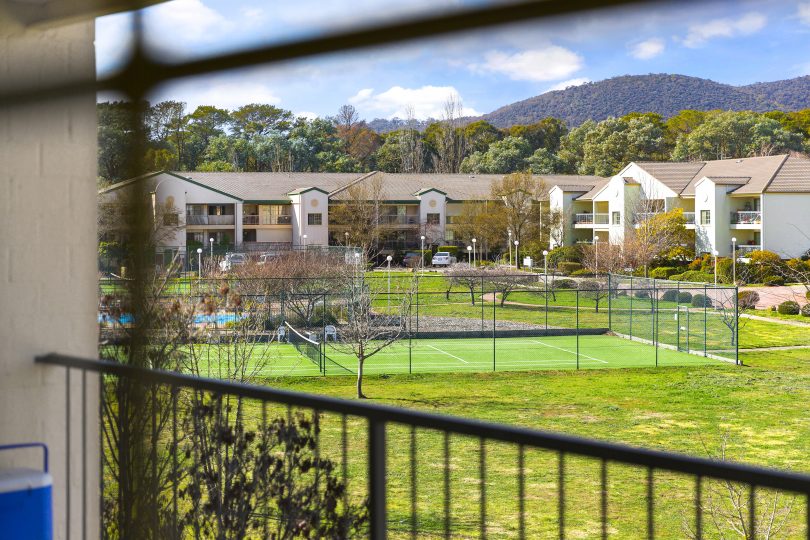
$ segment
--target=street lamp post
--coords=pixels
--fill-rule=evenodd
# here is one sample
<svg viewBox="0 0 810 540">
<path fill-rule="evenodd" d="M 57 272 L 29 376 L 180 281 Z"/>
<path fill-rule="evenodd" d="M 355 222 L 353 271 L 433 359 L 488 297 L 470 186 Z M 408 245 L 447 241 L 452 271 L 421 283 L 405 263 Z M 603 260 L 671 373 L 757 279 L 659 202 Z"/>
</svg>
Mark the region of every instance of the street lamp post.
<svg viewBox="0 0 810 540">
<path fill-rule="evenodd" d="M 387 304 L 390 311 L 390 305 L 391 283 L 391 268 L 392 256 L 388 255 L 386 258 L 387 263 L 388 293 L 387 297 L 388 301 Z"/>
<path fill-rule="evenodd" d="M 512 238 L 512 233 L 511 229 L 508 229 L 508 240 L 509 260 L 509 265 L 511 268 L 512 264 L 512 243 L 511 236 Z"/>
<path fill-rule="evenodd" d="M 420 247 L 421 245 L 420 254 L 420 266 L 424 271 L 424 246 L 425 236 L 421 234 L 420 239 Z"/>
<path fill-rule="evenodd" d="M 520 265 L 519 260 L 519 253 L 518 251 L 519 241 L 517 240 L 514 241 L 515 251 L 515 263 L 516 269 L 519 269 Z"/>
<path fill-rule="evenodd" d="M 344 232 L 345 240 L 344 245 L 347 246 L 348 246 L 349 238 L 349 234 L 348 232 Z"/>
<path fill-rule="evenodd" d="M 473 250 L 472 249 L 473 260 L 473 264 L 475 264 L 477 259 L 476 258 L 476 242 L 477 242 L 476 238 L 472 238 Z"/>
<path fill-rule="evenodd" d="M 598 250 L 599 236 L 595 234 L 594 238 L 595 254 L 595 276 L 598 277 Z"/>
<path fill-rule="evenodd" d="M 737 240 L 736 237 L 732 237 L 732 260 L 733 278 L 732 283 L 736 285 L 736 261 L 737 257 L 736 248 L 736 244 Z"/>
<path fill-rule="evenodd" d="M 717 286 L 718 279 L 717 276 L 717 259 L 719 254 L 720 253 L 716 250 L 713 251 L 714 261 L 714 284 L 716 288 Z"/>
<path fill-rule="evenodd" d="M 209 238 L 210 248 L 210 255 L 212 262 L 213 260 L 213 254 L 214 238 L 212 237 Z"/>
<path fill-rule="evenodd" d="M 472 246 L 470 246 L 468 245 L 466 249 L 467 249 L 468 255 L 468 265 L 471 265 L 471 260 Z"/>
<path fill-rule="evenodd" d="M 203 249 L 198 247 L 197 251 L 198 257 L 198 279 L 201 279 L 202 266 L 201 265 L 202 255 Z"/>
<path fill-rule="evenodd" d="M 307 243 L 307 238 L 308 238 L 307 234 L 304 234 L 302 238 L 303 238 L 303 246 L 306 247 Z"/>
</svg>

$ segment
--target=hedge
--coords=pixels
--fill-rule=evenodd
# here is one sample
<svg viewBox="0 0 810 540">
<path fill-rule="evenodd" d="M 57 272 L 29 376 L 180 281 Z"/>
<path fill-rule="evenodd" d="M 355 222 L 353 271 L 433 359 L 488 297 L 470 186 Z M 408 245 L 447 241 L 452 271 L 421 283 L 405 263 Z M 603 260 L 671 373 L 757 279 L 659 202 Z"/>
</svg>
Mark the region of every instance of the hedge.
<svg viewBox="0 0 810 540">
<path fill-rule="evenodd" d="M 702 272 L 698 271 L 690 270 L 681 274 L 672 275 L 669 279 L 677 281 L 684 281 L 700 283 L 709 283 L 714 281 L 714 275 L 712 274 Z"/>
<path fill-rule="evenodd" d="M 694 307 L 711 307 L 713 306 L 711 298 L 702 294 L 695 294 L 692 299 L 691 305 Z"/>
<path fill-rule="evenodd" d="M 680 272 L 680 268 L 666 266 L 654 268 L 649 272 L 649 278 L 660 279 L 668 279 L 672 276 L 677 274 Z"/>
<path fill-rule="evenodd" d="M 678 296 L 678 303 L 681 304 L 688 304 L 692 302 L 693 297 L 692 293 L 685 291 L 681 291 Z"/>
<path fill-rule="evenodd" d="M 560 262 L 558 265 L 558 270 L 564 274 L 569 276 L 573 272 L 579 270 L 583 268 L 582 264 L 575 262 Z"/>
<path fill-rule="evenodd" d="M 671 302 L 677 302 L 678 298 L 678 291 L 674 289 L 670 289 L 666 291 L 665 291 L 661 298 L 661 300 Z"/>
<path fill-rule="evenodd" d="M 552 289 L 577 289 L 577 284 L 575 280 L 569 279 L 560 279 L 554 281 L 552 285 Z"/>
<path fill-rule="evenodd" d="M 798 303 L 794 301 L 789 300 L 779 304 L 777 309 L 778 313 L 786 315 L 798 315 L 800 312 L 800 307 Z"/>
<path fill-rule="evenodd" d="M 754 309 L 759 301 L 760 299 L 758 292 L 754 291 L 742 291 L 738 293 L 738 309 Z"/>
<path fill-rule="evenodd" d="M 801 315 L 803 316 L 810 317 L 810 303 L 809 303 L 802 306 L 801 311 Z"/>
<path fill-rule="evenodd" d="M 576 277 L 593 277 L 594 273 L 590 270 L 586 269 L 583 269 L 585 268 L 573 271 L 570 275 Z"/>
<path fill-rule="evenodd" d="M 785 279 L 781 276 L 772 275 L 765 277 L 762 281 L 764 285 L 769 286 L 781 286 L 785 284 Z"/>
<path fill-rule="evenodd" d="M 437 252 L 447 252 L 452 256 L 457 257 L 458 255 L 458 246 L 439 246 L 436 251 Z"/>
</svg>

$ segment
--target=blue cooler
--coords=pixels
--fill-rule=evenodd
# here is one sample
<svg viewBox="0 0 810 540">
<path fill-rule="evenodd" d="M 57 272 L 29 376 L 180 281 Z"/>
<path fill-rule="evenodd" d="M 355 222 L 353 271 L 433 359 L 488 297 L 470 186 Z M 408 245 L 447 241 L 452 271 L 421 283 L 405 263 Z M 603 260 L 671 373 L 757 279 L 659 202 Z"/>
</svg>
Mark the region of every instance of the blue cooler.
<svg viewBox="0 0 810 540">
<path fill-rule="evenodd" d="M 0 469 L 0 538 L 35 540 L 52 540 L 52 479 L 48 472 L 47 448 L 41 443 L 22 444 L 0 446 L 0 451 L 32 447 L 41 447 L 44 452 L 44 465 L 43 470 L 21 468 L 17 469 Z"/>
</svg>

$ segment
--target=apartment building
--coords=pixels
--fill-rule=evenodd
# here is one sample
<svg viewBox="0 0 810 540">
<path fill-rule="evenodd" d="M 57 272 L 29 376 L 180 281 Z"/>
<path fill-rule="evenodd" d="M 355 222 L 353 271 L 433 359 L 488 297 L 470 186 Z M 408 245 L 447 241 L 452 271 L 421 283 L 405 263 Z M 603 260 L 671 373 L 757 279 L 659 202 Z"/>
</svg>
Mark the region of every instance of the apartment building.
<svg viewBox="0 0 810 540">
<path fill-rule="evenodd" d="M 263 251 L 309 245 L 349 245 L 358 241 L 348 237 L 347 227 L 331 217 L 329 209 L 351 196 L 352 187 L 379 189 L 380 248 L 384 250 L 419 248 L 423 235 L 427 246 L 460 241 L 455 225 L 466 201 L 498 203 L 491 200 L 491 185 L 504 175 L 353 173 L 208 173 L 163 171 L 118 183 L 100 191 L 101 205 L 114 204 L 138 182 L 142 192 L 151 194 L 153 207 L 170 210 L 165 223 L 170 232 L 161 236 L 159 242 L 167 254 L 209 245 L 211 238 L 216 245 L 227 245 L 235 249 Z M 570 175 L 550 175 L 542 177 L 547 188 L 557 185 L 593 187 L 607 178 Z"/>
<path fill-rule="evenodd" d="M 778 155 L 772 156 L 684 163 L 672 162 L 632 162 L 617 174 L 585 191 L 585 186 L 557 185 L 551 190 L 549 200 L 552 209 L 563 212 L 565 225 L 559 236 L 558 244 L 590 243 L 596 240 L 621 245 L 627 232 L 641 221 L 659 213 L 681 207 L 686 218 L 686 227 L 695 230 L 697 253 L 711 253 L 716 250 L 721 256 L 729 256 L 735 246 L 740 257 L 753 250 L 765 249 L 776 252 L 785 258 L 802 256 L 810 247 L 810 160 L 802 156 Z"/>
</svg>

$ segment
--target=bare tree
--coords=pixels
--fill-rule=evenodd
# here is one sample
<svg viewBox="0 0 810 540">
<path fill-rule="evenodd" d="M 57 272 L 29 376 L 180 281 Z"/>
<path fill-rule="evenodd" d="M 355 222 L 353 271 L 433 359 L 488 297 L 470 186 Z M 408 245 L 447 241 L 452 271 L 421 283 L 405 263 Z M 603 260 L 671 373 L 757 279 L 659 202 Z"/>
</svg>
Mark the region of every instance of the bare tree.
<svg viewBox="0 0 810 540">
<path fill-rule="evenodd" d="M 414 107 L 411 105 L 406 106 L 406 127 L 402 131 L 399 138 L 401 161 L 401 171 L 405 173 L 420 173 L 424 171 L 425 152 L 422 137 L 417 128 L 418 123 L 415 117 Z"/>
<path fill-rule="evenodd" d="M 597 244 L 592 244 L 581 246 L 582 262 L 584 268 L 598 275 L 600 273 L 606 274 L 615 273 L 619 273 L 628 266 L 621 246 L 611 244 L 607 242 L 600 242 Z"/>
<path fill-rule="evenodd" d="M 632 219 L 632 225 L 626 229 L 623 247 L 624 258 L 628 267 L 637 268 L 643 268 L 645 277 L 647 276 L 650 264 L 657 259 L 670 257 L 686 246 L 694 243 L 693 232 L 685 228 L 686 221 L 682 209 L 675 209 L 668 212 L 661 212 L 656 200 L 640 199 L 634 206 L 634 210 L 628 219 Z"/>
<path fill-rule="evenodd" d="M 790 518 L 796 498 L 777 491 L 766 493 L 759 489 L 755 495 L 748 485 L 723 480 L 705 480 L 705 494 L 700 503 L 702 511 L 721 539 L 732 537 L 748 540 L 767 540 L 778 537 Z M 714 453 L 704 445 L 704 449 L 712 458 L 722 461 L 728 460 L 728 434 L 722 437 L 719 451 Z M 682 528 L 687 538 L 696 539 L 701 537 L 694 528 L 691 516 L 683 516 Z M 751 529 L 750 509 L 752 496 L 756 497 L 754 507 L 757 513 L 755 517 L 755 528 Z"/>
<path fill-rule="evenodd" d="M 383 226 L 381 215 L 382 204 L 386 197 L 384 190 L 382 173 L 377 173 L 370 177 L 366 177 L 336 192 L 331 196 L 337 203 L 330 206 L 330 224 L 334 223 L 338 235 L 349 232 L 349 243 L 363 249 L 367 255 L 371 255 L 376 250 L 379 243 Z"/>
<path fill-rule="evenodd" d="M 462 129 L 462 123 L 463 108 L 459 96 L 454 94 L 448 97 L 444 104 L 442 119 L 440 123 L 440 132 L 434 143 L 436 154 L 435 171 L 441 173 L 457 173 L 465 156 L 466 148 L 466 139 Z"/>
<path fill-rule="evenodd" d="M 581 281 L 578 286 L 580 296 L 584 298 L 588 298 L 593 300 L 595 304 L 595 312 L 599 313 L 600 302 L 601 302 L 607 298 L 609 293 L 607 282 L 601 280 L 591 279 Z"/>
<path fill-rule="evenodd" d="M 382 300 L 386 297 L 384 292 L 376 289 L 365 269 L 367 262 L 363 258 L 344 277 L 340 301 L 345 305 L 337 323 L 337 340 L 326 344 L 338 352 L 352 355 L 357 361 L 357 378 L 356 389 L 358 398 L 366 398 L 362 387 L 365 364 L 367 360 L 400 340 L 407 331 L 413 296 L 415 292 L 416 280 L 412 279 L 409 288 L 397 295 L 396 303 L 387 302 L 384 308 Z"/>
<path fill-rule="evenodd" d="M 447 268 L 444 275 L 448 285 L 446 295 L 449 300 L 449 293 L 452 288 L 457 286 L 469 291 L 471 305 L 475 305 L 476 292 L 481 290 L 482 280 L 486 272 L 482 267 L 474 267 L 465 263 L 456 263 Z"/>
</svg>

